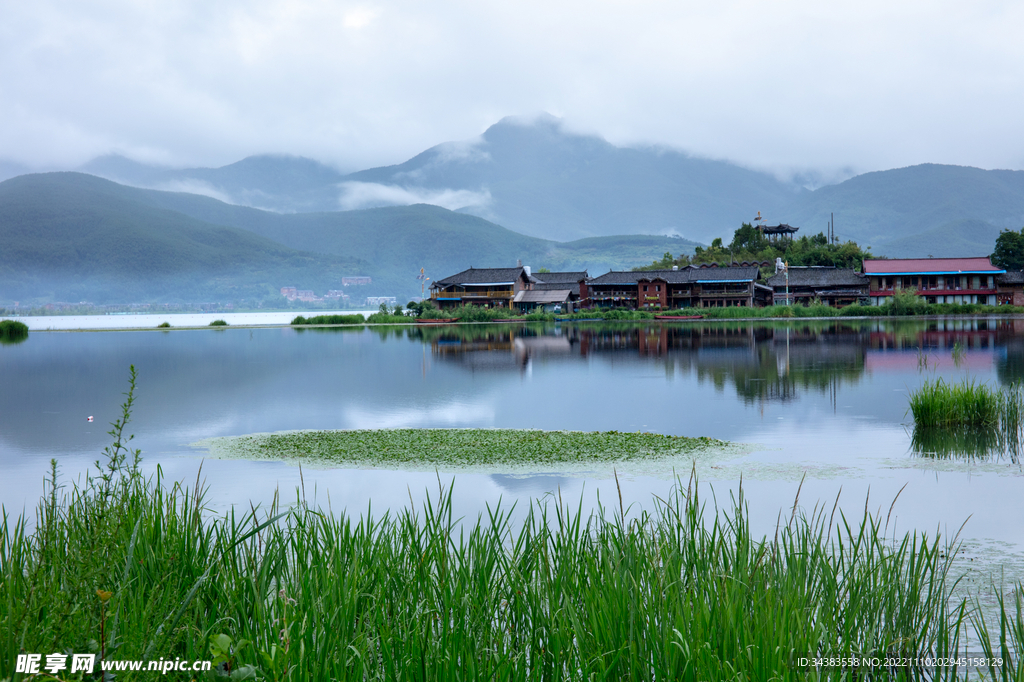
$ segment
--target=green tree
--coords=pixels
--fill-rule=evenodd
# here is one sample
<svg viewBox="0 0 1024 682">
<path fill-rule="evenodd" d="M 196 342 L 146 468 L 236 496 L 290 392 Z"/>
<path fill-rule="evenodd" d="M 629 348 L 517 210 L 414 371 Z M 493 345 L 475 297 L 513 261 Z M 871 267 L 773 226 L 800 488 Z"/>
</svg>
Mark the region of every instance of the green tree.
<svg viewBox="0 0 1024 682">
<path fill-rule="evenodd" d="M 1009 270 L 1024 270 L 1024 227 L 1020 232 L 1009 230 L 1003 230 L 997 238 L 994 251 L 990 257 L 992 263 L 997 266 Z"/>
<path fill-rule="evenodd" d="M 758 229 L 749 223 L 744 223 L 735 231 L 733 240 L 730 245 L 730 250 L 737 253 L 744 252 L 759 252 L 770 246 L 769 242 Z"/>
</svg>

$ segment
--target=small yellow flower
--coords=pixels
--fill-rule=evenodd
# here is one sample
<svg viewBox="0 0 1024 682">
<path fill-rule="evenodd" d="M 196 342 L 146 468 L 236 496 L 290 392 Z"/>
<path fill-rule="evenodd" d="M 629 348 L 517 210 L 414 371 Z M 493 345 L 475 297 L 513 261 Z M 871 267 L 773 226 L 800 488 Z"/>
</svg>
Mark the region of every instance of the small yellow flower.
<svg viewBox="0 0 1024 682">
<path fill-rule="evenodd" d="M 97 588 L 96 593 L 102 602 L 106 603 L 113 596 L 113 592 L 103 590 Z"/>
</svg>

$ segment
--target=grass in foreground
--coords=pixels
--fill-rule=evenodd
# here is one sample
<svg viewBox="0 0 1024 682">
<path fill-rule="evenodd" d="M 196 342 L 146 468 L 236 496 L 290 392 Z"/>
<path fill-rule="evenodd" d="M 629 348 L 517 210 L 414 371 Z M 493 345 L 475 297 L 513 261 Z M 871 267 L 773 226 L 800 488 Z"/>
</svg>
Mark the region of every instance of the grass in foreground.
<svg viewBox="0 0 1024 682">
<path fill-rule="evenodd" d="M 386 429 L 371 430 L 306 431 L 210 439 L 198 445 L 209 447 L 214 455 L 245 458 L 295 461 L 317 465 L 364 466 L 425 470 L 482 467 L 507 469 L 529 468 L 534 471 L 577 466 L 592 467 L 612 464 L 697 456 L 706 451 L 726 448 L 729 443 L 709 438 L 694 438 L 635 432 L 588 432 L 509 429 Z"/>
<path fill-rule="evenodd" d="M 31 528 L 29 519 L 4 517 L 0 532 L 0 679 L 11 677 L 18 652 L 95 651 L 107 659 L 210 658 L 211 647 L 226 668 L 270 680 L 750 680 L 955 679 L 956 670 L 892 669 L 871 674 L 807 670 L 793 661 L 807 654 L 947 654 L 963 649 L 959 634 L 969 618 L 967 602 L 954 602 L 948 577 L 952 553 L 945 543 L 914 534 L 890 542 L 874 516 L 853 524 L 833 510 L 793 516 L 771 539 L 752 536 L 742 495 L 727 514 L 705 506 L 694 481 L 627 520 L 622 509 L 585 514 L 555 499 L 516 510 L 497 507 L 473 523 L 454 518 L 450 491 L 419 508 L 353 518 L 297 503 L 285 512 L 274 506 L 216 518 L 205 508 L 203 492 L 144 478 L 123 434 L 133 400 L 130 390 L 122 418 L 115 422 L 106 464 L 80 485 L 61 487 L 55 467 Z M 1004 617 L 981 653 L 1003 657 L 1004 668 L 980 671 L 984 679 L 1019 680 L 1024 670 L 1013 653 L 1024 646 L 1020 591 L 999 599 Z"/>
</svg>

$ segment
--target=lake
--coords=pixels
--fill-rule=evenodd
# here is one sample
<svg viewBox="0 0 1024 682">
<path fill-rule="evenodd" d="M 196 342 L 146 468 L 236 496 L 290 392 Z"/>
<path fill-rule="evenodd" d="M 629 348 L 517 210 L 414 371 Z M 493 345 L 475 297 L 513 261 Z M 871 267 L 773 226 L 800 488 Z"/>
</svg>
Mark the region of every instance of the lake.
<svg viewBox="0 0 1024 682">
<path fill-rule="evenodd" d="M 1024 378 L 1024 320 L 984 318 L 936 320 L 800 320 L 789 322 L 646 322 L 377 327 L 296 330 L 288 327 L 90 332 L 34 332 L 21 344 L 0 346 L 0 468 L 0 500 L 10 514 L 36 505 L 51 458 L 58 458 L 65 480 L 82 474 L 109 443 L 109 423 L 118 416 L 131 364 L 138 369 L 137 404 L 129 430 L 150 472 L 159 466 L 168 478 L 194 483 L 201 465 L 214 509 L 270 503 L 276 491 L 293 500 L 299 488 L 322 505 L 354 512 L 404 507 L 454 483 L 456 511 L 470 521 L 499 501 L 507 505 L 551 494 L 591 507 L 623 503 L 638 509 L 669 490 L 678 474 L 686 482 L 692 465 L 724 508 L 741 480 L 756 531 L 768 534 L 791 513 L 799 489 L 800 509 L 837 505 L 853 521 L 867 509 L 889 520 L 891 528 L 953 535 L 962 527 L 971 558 L 1021 578 L 1023 468 L 1016 454 L 1000 451 L 945 452 L 940 456 L 913 448 L 907 392 L 935 376 L 1004 385 Z M 619 482 L 605 472 L 521 474 L 302 468 L 282 463 L 210 459 L 193 444 L 205 438 L 302 429 L 349 429 L 400 427 L 455 427 L 641 431 L 718 438 L 750 445 L 740 454 L 706 456 L 683 470 L 619 471 Z M 954 361 L 954 344 L 964 352 Z"/>
</svg>

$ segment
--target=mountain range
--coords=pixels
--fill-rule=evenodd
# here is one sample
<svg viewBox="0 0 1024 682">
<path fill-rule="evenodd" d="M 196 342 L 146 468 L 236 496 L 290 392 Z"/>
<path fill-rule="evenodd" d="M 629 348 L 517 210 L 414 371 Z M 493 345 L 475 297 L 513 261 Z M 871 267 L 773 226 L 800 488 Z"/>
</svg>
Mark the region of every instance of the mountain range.
<svg viewBox="0 0 1024 682">
<path fill-rule="evenodd" d="M 400 164 L 347 173 L 311 159 L 284 155 L 253 156 L 220 168 L 163 168 L 112 155 L 94 159 L 74 173 L 26 174 L 24 165 L 0 161 L 0 177 L 17 176 L 0 185 L 0 237 L 7 248 L 0 251 L 0 298 L 7 298 L 16 272 L 19 292 L 31 283 L 66 281 L 61 291 L 100 291 L 131 292 L 131 273 L 148 273 L 165 283 L 147 291 L 169 291 L 166 277 L 183 277 L 189 266 L 198 292 L 212 287 L 225 296 L 236 284 L 247 292 L 272 291 L 282 282 L 313 288 L 337 288 L 328 281 L 341 273 L 372 275 L 381 288 L 374 293 L 412 293 L 420 266 L 439 277 L 467 267 L 505 265 L 518 259 L 553 269 L 588 269 L 593 273 L 647 263 L 668 251 L 678 254 L 720 236 L 728 242 L 734 229 L 760 211 L 770 224 L 782 222 L 801 227 L 800 235 L 822 233 L 834 215 L 836 234 L 891 257 L 989 255 L 1000 230 L 1024 227 L 1024 172 L 931 164 L 867 173 L 813 191 L 771 174 L 662 147 L 618 147 L 596 136 L 572 132 L 558 119 L 547 115 L 532 119 L 505 118 L 474 139 L 439 144 Z M 131 251 L 160 258 L 140 270 L 118 259 Z M 105 264 L 90 275 L 83 269 L 93 257 Z"/>
<path fill-rule="evenodd" d="M 695 157 L 666 147 L 617 147 L 599 137 L 572 132 L 558 119 L 545 115 L 535 119 L 505 118 L 474 139 L 437 145 L 400 164 L 346 174 L 310 159 L 280 155 L 254 156 L 221 168 L 166 169 L 150 166 L 112 155 L 95 159 L 79 170 L 129 185 L 207 195 L 231 203 L 281 212 L 323 212 L 426 203 L 481 217 L 519 233 L 555 241 L 623 234 L 677 235 L 706 244 L 717 236 L 728 240 L 734 229 L 760 212 L 769 222 L 794 224 L 810 235 L 824 230 L 834 214 L 837 234 L 892 257 L 990 253 L 999 230 L 1024 227 L 1024 172 L 931 164 L 867 173 L 813 191 L 766 173 L 723 161 Z"/>
<path fill-rule="evenodd" d="M 563 243 L 518 234 L 480 218 L 430 205 L 401 206 L 341 212 L 281 214 L 227 203 L 206 196 L 133 188 L 83 173 L 59 172 L 18 176 L 0 183 L 0 274 L 0 301 L 88 301 L 96 302 L 262 300 L 275 297 L 283 285 L 322 292 L 341 288 L 342 276 L 371 275 L 373 284 L 353 291 L 353 295 L 394 295 L 407 299 L 422 291 L 416 276 L 422 267 L 435 280 L 471 266 L 485 267 L 522 261 L 552 270 L 625 269 L 647 263 L 665 252 L 692 252 L 695 242 L 661 236 L 598 237 Z"/>
</svg>

